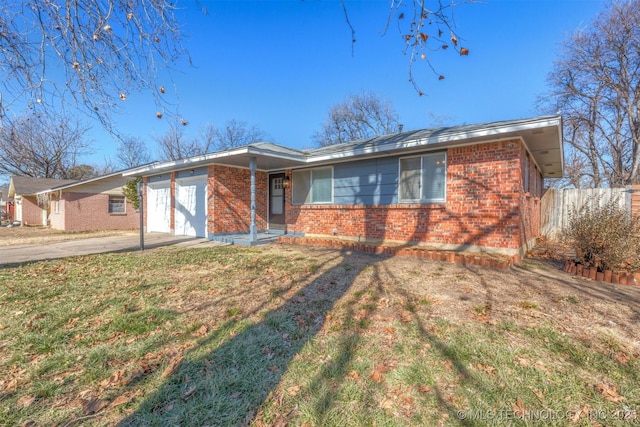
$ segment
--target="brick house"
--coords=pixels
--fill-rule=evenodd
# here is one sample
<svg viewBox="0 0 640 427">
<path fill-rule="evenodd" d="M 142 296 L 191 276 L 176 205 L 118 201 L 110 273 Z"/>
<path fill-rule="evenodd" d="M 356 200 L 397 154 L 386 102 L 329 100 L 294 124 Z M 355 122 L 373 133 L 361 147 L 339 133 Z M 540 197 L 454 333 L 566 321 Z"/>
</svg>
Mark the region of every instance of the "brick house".
<svg viewBox="0 0 640 427">
<path fill-rule="evenodd" d="M 120 230 L 131 230 L 139 228 L 139 212 L 128 202 L 123 194 L 123 188 L 129 178 L 123 177 L 120 171 L 80 181 L 75 181 L 48 187 L 36 193 L 41 200 L 45 200 L 48 207 L 49 217 L 49 224 L 51 228 L 68 232 Z"/>
<path fill-rule="evenodd" d="M 47 205 L 38 200 L 37 192 L 56 186 L 74 183 L 76 180 L 65 180 L 50 178 L 38 178 L 18 176 L 12 176 L 9 185 L 8 197 L 14 201 L 14 221 L 18 221 L 24 225 L 47 225 L 48 212 Z"/>
<path fill-rule="evenodd" d="M 453 250 L 476 250 L 514 255 L 521 254 L 534 244 L 540 229 L 540 202 L 544 177 L 561 177 L 563 164 L 561 116 L 528 119 L 405 132 L 311 150 L 296 150 L 269 143 L 260 143 L 176 161 L 149 165 L 127 171 L 125 176 L 141 176 L 145 184 L 144 219 L 146 230 L 206 237 L 210 239 L 254 244 L 278 234 L 297 236 L 328 236 L 363 242 L 394 242 Z"/>
</svg>

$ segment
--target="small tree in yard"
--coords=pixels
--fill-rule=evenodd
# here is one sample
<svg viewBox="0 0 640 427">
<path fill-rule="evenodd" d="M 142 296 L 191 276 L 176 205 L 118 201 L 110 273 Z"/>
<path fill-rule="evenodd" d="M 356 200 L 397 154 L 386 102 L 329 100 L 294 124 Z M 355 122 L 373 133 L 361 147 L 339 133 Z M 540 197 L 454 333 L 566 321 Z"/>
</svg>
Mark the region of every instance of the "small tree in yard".
<svg viewBox="0 0 640 427">
<path fill-rule="evenodd" d="M 632 272 L 640 270 L 640 217 L 631 217 L 625 208 L 619 205 L 617 198 L 613 198 L 601 206 L 599 196 L 589 200 L 579 207 L 573 207 L 569 213 L 567 226 L 563 231 L 563 240 L 575 248 L 578 262 L 587 267 L 594 267 L 601 271 L 607 270 Z"/>
<path fill-rule="evenodd" d="M 138 210 L 140 206 L 140 199 L 138 194 L 137 187 L 138 183 L 142 181 L 140 177 L 135 178 L 130 180 L 126 182 L 125 186 L 123 188 L 123 194 L 128 201 L 130 202 L 134 209 Z"/>
</svg>

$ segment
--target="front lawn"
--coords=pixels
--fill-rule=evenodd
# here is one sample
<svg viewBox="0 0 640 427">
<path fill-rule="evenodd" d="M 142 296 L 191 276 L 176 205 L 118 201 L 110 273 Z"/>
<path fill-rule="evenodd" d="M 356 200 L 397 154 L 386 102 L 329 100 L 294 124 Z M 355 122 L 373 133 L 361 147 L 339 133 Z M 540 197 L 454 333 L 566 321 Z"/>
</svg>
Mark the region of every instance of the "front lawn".
<svg viewBox="0 0 640 427">
<path fill-rule="evenodd" d="M 356 426 L 369 425 L 567 425 L 640 425 L 640 344 L 637 325 L 640 318 L 640 287 L 625 287 L 572 278 L 543 261 L 527 260 L 508 272 L 402 257 L 391 257 L 314 247 L 272 245 L 253 249 L 228 246 L 195 249 L 165 248 L 152 251 L 77 257 L 0 269 L 0 425 L 154 425 L 217 426 L 256 425 Z"/>
</svg>

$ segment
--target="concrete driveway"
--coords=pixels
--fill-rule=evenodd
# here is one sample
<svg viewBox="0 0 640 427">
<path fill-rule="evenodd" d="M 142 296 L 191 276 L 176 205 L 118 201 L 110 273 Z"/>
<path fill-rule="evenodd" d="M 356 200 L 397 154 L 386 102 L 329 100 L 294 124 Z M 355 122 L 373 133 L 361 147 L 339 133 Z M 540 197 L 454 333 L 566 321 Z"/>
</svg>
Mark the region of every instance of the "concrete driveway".
<svg viewBox="0 0 640 427">
<path fill-rule="evenodd" d="M 21 264 L 21 263 L 74 256 L 113 252 L 140 251 L 140 242 L 139 235 L 131 235 L 95 237 L 42 244 L 15 245 L 0 247 L 0 267 Z M 225 245 L 223 243 L 210 241 L 204 238 L 197 238 L 186 236 L 178 236 L 162 233 L 146 233 L 144 237 L 145 250 L 149 250 L 163 246 L 175 245 L 193 247 L 199 247 Z"/>
</svg>

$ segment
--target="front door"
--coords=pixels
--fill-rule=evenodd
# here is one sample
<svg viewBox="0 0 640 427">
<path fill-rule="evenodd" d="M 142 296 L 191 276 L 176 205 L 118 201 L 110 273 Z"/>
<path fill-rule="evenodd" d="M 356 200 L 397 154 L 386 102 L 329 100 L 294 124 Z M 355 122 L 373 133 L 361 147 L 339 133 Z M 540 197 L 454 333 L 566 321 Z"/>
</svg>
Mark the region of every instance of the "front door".
<svg viewBox="0 0 640 427">
<path fill-rule="evenodd" d="M 283 185 L 285 175 L 283 172 L 282 173 L 269 175 L 269 229 L 278 230 L 285 230 L 285 191 Z"/>
</svg>

